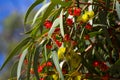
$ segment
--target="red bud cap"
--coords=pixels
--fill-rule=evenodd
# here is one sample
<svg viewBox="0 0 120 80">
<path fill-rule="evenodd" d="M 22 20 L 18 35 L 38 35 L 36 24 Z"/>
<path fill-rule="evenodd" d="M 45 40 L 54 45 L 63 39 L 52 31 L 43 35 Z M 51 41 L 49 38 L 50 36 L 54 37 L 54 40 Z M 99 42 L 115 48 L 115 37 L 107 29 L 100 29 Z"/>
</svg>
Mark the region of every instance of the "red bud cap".
<svg viewBox="0 0 120 80">
<path fill-rule="evenodd" d="M 48 61 L 47 64 L 48 67 L 51 67 L 52 66 L 52 62 Z"/>
<path fill-rule="evenodd" d="M 81 12 L 81 9 L 79 8 L 75 8 L 73 12 L 73 15 L 76 16 L 80 16 Z"/>
<path fill-rule="evenodd" d="M 64 39 L 64 41 L 69 41 L 70 39 L 70 35 L 69 34 L 65 34 Z"/>
<path fill-rule="evenodd" d="M 92 25 L 88 23 L 85 27 L 87 30 L 91 30 L 92 29 Z"/>
<path fill-rule="evenodd" d="M 30 70 L 30 74 L 34 74 L 34 71 L 32 67 Z"/>
<path fill-rule="evenodd" d="M 66 22 L 68 26 L 72 26 L 73 22 L 73 20 L 69 18 L 68 19 L 67 17 Z"/>
<path fill-rule="evenodd" d="M 85 35 L 84 38 L 85 40 L 89 40 L 90 38 L 90 36 L 89 35 Z"/>
<path fill-rule="evenodd" d="M 58 47 L 61 47 L 62 43 L 63 42 L 61 42 L 57 40 L 55 41 Z"/>
<path fill-rule="evenodd" d="M 73 8 L 69 8 L 68 11 L 69 15 L 73 15 Z"/>
<path fill-rule="evenodd" d="M 46 46 L 47 49 L 52 49 L 52 45 L 48 44 Z"/>
<path fill-rule="evenodd" d="M 38 73 L 42 72 L 43 68 L 42 66 L 38 66 Z"/>
<path fill-rule="evenodd" d="M 46 80 L 44 78 L 40 78 L 40 80 Z"/>
<path fill-rule="evenodd" d="M 44 26 L 48 29 L 50 29 L 52 26 L 52 22 L 48 20 L 44 22 Z"/>
<path fill-rule="evenodd" d="M 98 61 L 94 61 L 93 64 L 94 67 L 98 67 L 100 64 L 100 62 Z"/>
</svg>

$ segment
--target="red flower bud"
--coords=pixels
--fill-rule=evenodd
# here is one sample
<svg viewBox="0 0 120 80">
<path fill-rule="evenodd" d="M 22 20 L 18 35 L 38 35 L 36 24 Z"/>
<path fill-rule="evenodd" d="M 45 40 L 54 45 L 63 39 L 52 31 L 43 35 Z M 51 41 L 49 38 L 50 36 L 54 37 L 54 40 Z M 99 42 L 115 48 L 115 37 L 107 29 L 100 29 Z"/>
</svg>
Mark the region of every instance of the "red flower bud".
<svg viewBox="0 0 120 80">
<path fill-rule="evenodd" d="M 25 66 L 26 65 L 28 64 L 28 60 L 26 58 L 24 61 Z"/>
<path fill-rule="evenodd" d="M 85 35 L 84 38 L 85 40 L 89 40 L 90 38 L 90 36 L 89 35 Z"/>
<path fill-rule="evenodd" d="M 69 41 L 70 39 L 70 38 L 69 34 L 65 34 L 64 39 L 64 41 Z"/>
<path fill-rule="evenodd" d="M 90 25 L 89 23 L 84 27 L 88 30 L 91 30 L 92 29 L 92 25 Z"/>
<path fill-rule="evenodd" d="M 73 8 L 69 8 L 68 11 L 69 14 L 72 15 L 73 15 Z"/>
<path fill-rule="evenodd" d="M 76 44 L 77 46 L 77 42 L 73 40 L 71 41 L 71 45 L 75 46 Z"/>
<path fill-rule="evenodd" d="M 67 72 L 63 67 L 62 72 L 64 74 L 68 73 Z"/>
<path fill-rule="evenodd" d="M 46 46 L 47 49 L 51 49 L 52 47 L 52 45 L 48 44 Z"/>
<path fill-rule="evenodd" d="M 44 22 L 44 26 L 48 29 L 50 29 L 52 26 L 52 22 L 48 20 Z"/>
<path fill-rule="evenodd" d="M 40 80 L 46 80 L 44 78 L 40 78 Z"/>
<path fill-rule="evenodd" d="M 76 16 L 80 16 L 81 12 L 81 9 L 79 8 L 75 8 L 73 12 L 73 15 Z"/>
<path fill-rule="evenodd" d="M 47 64 L 48 67 L 51 67 L 52 66 L 52 62 L 48 61 Z"/>
<path fill-rule="evenodd" d="M 98 67 L 100 64 L 100 62 L 98 61 L 94 61 L 93 64 L 94 67 Z"/>
<path fill-rule="evenodd" d="M 59 46 L 57 47 L 61 47 L 62 44 L 63 43 L 57 40 L 54 42 Z"/>
<path fill-rule="evenodd" d="M 30 74 L 34 74 L 34 71 L 32 67 L 30 70 Z"/>
<path fill-rule="evenodd" d="M 73 20 L 69 18 L 68 19 L 67 17 L 66 22 L 68 26 L 72 26 L 73 22 Z"/>
<path fill-rule="evenodd" d="M 42 66 L 38 66 L 38 73 L 42 72 L 43 68 Z"/>
<path fill-rule="evenodd" d="M 59 32 L 60 30 L 60 28 L 56 28 L 54 32 Z"/>
</svg>

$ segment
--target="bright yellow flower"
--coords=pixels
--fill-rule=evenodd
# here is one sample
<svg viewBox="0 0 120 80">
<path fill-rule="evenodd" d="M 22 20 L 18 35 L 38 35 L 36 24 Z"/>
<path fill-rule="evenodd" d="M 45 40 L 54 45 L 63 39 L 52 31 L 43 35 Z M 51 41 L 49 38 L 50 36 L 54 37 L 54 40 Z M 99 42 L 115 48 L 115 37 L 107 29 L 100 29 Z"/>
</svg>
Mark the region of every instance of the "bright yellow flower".
<svg viewBox="0 0 120 80">
<path fill-rule="evenodd" d="M 85 14 L 82 15 L 81 20 L 81 21 L 85 23 L 86 22 L 87 22 L 92 18 L 94 17 L 94 11 L 86 11 Z"/>
<path fill-rule="evenodd" d="M 76 76 L 75 80 L 81 80 L 82 76 L 80 75 L 78 76 Z"/>
<path fill-rule="evenodd" d="M 66 48 L 64 47 L 60 47 L 58 50 L 58 57 L 59 59 L 63 58 L 64 54 L 66 50 Z"/>
<path fill-rule="evenodd" d="M 52 74 L 52 78 L 55 80 L 58 80 L 58 76 L 55 74 L 53 76 Z"/>
<path fill-rule="evenodd" d="M 90 18 L 94 17 L 94 11 L 88 11 L 84 14 L 87 14 L 89 17 Z"/>
<path fill-rule="evenodd" d="M 89 20 L 89 16 L 87 14 L 83 14 L 81 20 L 83 22 L 87 22 Z"/>
</svg>

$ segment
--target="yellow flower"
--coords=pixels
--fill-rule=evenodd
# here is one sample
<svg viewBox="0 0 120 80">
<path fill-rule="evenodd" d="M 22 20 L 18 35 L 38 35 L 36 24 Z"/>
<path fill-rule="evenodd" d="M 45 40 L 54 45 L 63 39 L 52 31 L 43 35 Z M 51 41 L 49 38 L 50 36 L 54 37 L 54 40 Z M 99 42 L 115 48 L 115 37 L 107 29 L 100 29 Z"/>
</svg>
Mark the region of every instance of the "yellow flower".
<svg viewBox="0 0 120 80">
<path fill-rule="evenodd" d="M 58 50 L 58 57 L 59 59 L 63 58 L 64 54 L 66 50 L 66 48 L 64 47 L 60 47 Z"/>
<path fill-rule="evenodd" d="M 75 80 L 81 80 L 82 76 L 81 78 L 81 75 L 77 76 L 76 76 Z"/>
<path fill-rule="evenodd" d="M 55 80 L 58 80 L 58 76 L 55 74 L 53 76 L 52 74 L 52 78 Z"/>
<path fill-rule="evenodd" d="M 87 14 L 83 14 L 81 20 L 83 22 L 87 22 L 89 20 L 89 16 Z"/>
<path fill-rule="evenodd" d="M 94 17 L 94 11 L 88 11 L 84 14 L 87 14 L 89 17 L 90 18 Z"/>
<path fill-rule="evenodd" d="M 86 22 L 87 22 L 92 18 L 94 17 L 94 11 L 86 11 L 85 14 L 82 15 L 81 20 L 81 21 L 85 23 Z"/>
</svg>

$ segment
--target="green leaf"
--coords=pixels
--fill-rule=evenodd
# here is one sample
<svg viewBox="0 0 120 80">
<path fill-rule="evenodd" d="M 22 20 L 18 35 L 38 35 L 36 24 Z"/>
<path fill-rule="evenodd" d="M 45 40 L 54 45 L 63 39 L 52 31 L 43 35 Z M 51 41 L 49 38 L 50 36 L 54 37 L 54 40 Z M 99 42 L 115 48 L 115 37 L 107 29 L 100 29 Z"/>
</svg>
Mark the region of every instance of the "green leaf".
<svg viewBox="0 0 120 80">
<path fill-rule="evenodd" d="M 17 80 L 19 80 L 21 75 L 21 71 L 22 65 L 26 55 L 28 52 L 28 48 L 24 50 L 19 61 L 17 71 Z"/>
<path fill-rule="evenodd" d="M 50 4 L 50 2 L 46 4 L 39 9 L 35 15 L 33 19 L 32 26 L 34 24 L 36 20 L 40 13 L 41 14 Z"/>
<path fill-rule="evenodd" d="M 72 1 L 64 2 L 66 1 L 56 0 L 51 0 L 51 2 L 53 2 L 55 4 L 59 4 L 63 7 L 67 7 L 71 5 L 72 3 Z"/>
<path fill-rule="evenodd" d="M 19 43 L 16 48 L 13 49 L 13 50 L 8 56 L 0 69 L 1 71 L 4 67 L 9 61 L 10 60 L 14 57 L 12 56 L 14 56 L 18 53 L 16 52 L 19 52 L 29 41 L 33 38 L 29 37 L 25 39 L 21 42 L 20 41 L 20 45 Z"/>
<path fill-rule="evenodd" d="M 120 59 L 118 59 L 115 63 L 115 65 L 120 65 Z"/>
<path fill-rule="evenodd" d="M 119 18 L 120 21 L 120 5 L 118 1 L 116 1 L 116 8 L 117 14 Z"/>
<path fill-rule="evenodd" d="M 28 62 L 27 75 L 27 80 L 30 80 L 30 71 L 32 63 L 32 57 L 35 52 L 35 49 L 33 45 L 29 47 L 28 52 L 29 50 L 28 58 Z"/>
<path fill-rule="evenodd" d="M 57 70 L 58 71 L 61 78 L 61 80 L 64 80 L 64 75 L 63 77 L 62 71 L 59 64 L 58 56 L 56 52 L 54 50 L 52 54 L 53 61 Z"/>
<path fill-rule="evenodd" d="M 119 59 L 115 62 L 116 63 L 112 65 L 109 69 L 109 71 L 113 74 L 118 74 L 119 71 L 120 73 L 120 59 Z"/>
<path fill-rule="evenodd" d="M 28 16 L 33 9 L 35 7 L 39 4 L 45 0 L 38 0 L 34 2 L 30 7 L 27 12 L 25 16 L 24 23 L 26 23 Z"/>
<path fill-rule="evenodd" d="M 55 4 L 51 3 L 46 10 L 43 15 L 41 21 L 37 26 L 38 27 L 34 27 L 36 28 L 32 31 L 31 35 L 34 37 L 38 31 L 39 29 L 42 33 L 43 27 L 44 26 L 42 26 L 44 22 L 46 19 L 47 17 L 48 19 L 48 17 L 54 8 L 55 6 Z"/>
<path fill-rule="evenodd" d="M 46 19 L 47 17 L 48 19 L 48 17 L 56 5 L 56 4 L 51 3 L 48 7 L 43 15 L 43 16 L 41 20 L 40 26 L 39 26 L 42 33 L 42 31 L 43 27 L 41 26 L 44 22 Z"/>
<path fill-rule="evenodd" d="M 53 23 L 53 24 L 49 32 L 48 33 L 49 38 L 50 37 L 54 31 L 57 25 L 58 26 L 60 23 L 60 18 L 57 18 Z"/>
<path fill-rule="evenodd" d="M 11 78 L 15 77 L 15 74 L 17 69 L 18 63 L 20 61 L 17 61 L 13 64 L 10 75 Z"/>
<path fill-rule="evenodd" d="M 64 38 L 64 33 L 63 20 L 63 9 L 60 14 L 60 31 L 63 38 Z"/>
<path fill-rule="evenodd" d="M 82 39 L 85 29 L 86 28 L 83 28 L 80 35 L 80 39 Z"/>
<path fill-rule="evenodd" d="M 45 44 L 44 49 L 45 52 L 44 53 L 45 59 L 47 62 L 48 58 L 47 54 L 48 56 L 46 46 Z"/>
<path fill-rule="evenodd" d="M 39 75 L 37 69 L 38 71 L 38 62 L 39 56 L 42 50 L 41 44 L 38 48 L 37 46 L 34 56 L 34 60 L 33 67 L 35 74 L 37 80 L 41 79 L 39 77 Z"/>
<path fill-rule="evenodd" d="M 91 37 L 95 37 L 93 36 L 99 35 L 103 33 L 102 31 L 96 31 L 88 33 L 90 36 Z"/>
</svg>

